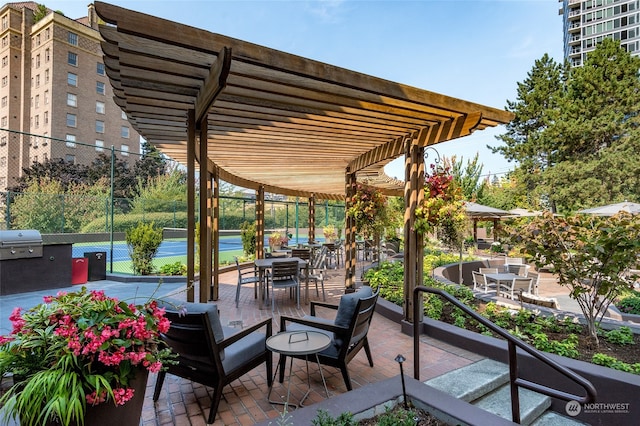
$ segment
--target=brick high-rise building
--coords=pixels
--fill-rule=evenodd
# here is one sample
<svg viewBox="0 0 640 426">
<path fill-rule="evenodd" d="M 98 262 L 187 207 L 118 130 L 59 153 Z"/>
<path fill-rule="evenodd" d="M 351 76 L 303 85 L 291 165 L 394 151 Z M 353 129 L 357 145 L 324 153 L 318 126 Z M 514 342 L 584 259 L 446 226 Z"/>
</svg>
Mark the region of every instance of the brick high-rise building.
<svg viewBox="0 0 640 426">
<path fill-rule="evenodd" d="M 120 158 L 133 163 L 138 157 L 128 155 L 140 152 L 139 135 L 132 127 L 121 110 L 113 100 L 113 92 L 106 76 L 97 23 L 98 17 L 90 4 L 87 17 L 74 20 L 49 10 L 38 14 L 38 4 L 34 2 L 6 3 L 0 10 L 0 192 L 15 184 L 23 169 L 36 162 L 57 158 L 70 162 L 89 164 L 101 152 L 107 152 L 113 145 Z"/>
<path fill-rule="evenodd" d="M 589 51 L 594 50 L 596 45 L 606 36 L 620 41 L 621 45 L 630 53 L 636 56 L 640 54 L 640 0 L 558 0 L 563 4 L 558 13 L 563 16 L 564 48 L 564 56 L 572 66 L 581 66 L 584 62 Z"/>
</svg>

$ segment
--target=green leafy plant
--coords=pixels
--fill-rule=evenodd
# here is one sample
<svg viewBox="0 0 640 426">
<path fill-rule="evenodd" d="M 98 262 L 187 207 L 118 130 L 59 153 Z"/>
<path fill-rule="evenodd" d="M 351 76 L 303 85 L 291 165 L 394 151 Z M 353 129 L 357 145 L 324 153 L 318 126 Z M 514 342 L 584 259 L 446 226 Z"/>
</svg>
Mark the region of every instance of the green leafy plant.
<svg viewBox="0 0 640 426">
<path fill-rule="evenodd" d="M 162 230 L 155 227 L 153 223 L 139 223 L 135 228 L 131 228 L 126 231 L 125 236 L 130 256 L 132 260 L 132 266 L 135 274 L 148 275 L 153 272 L 153 259 L 157 253 L 159 247 L 162 242 Z"/>
<path fill-rule="evenodd" d="M 632 373 L 636 374 L 640 374 L 640 363 L 629 364 L 618 360 L 614 357 L 605 354 L 599 353 L 595 353 L 592 358 L 592 363 L 614 369 L 618 370 Z"/>
<path fill-rule="evenodd" d="M 634 336 L 632 331 L 628 326 L 623 326 L 616 329 L 611 330 L 603 332 L 604 337 L 607 342 L 618 345 L 630 345 L 634 344 Z"/>
<path fill-rule="evenodd" d="M 240 227 L 241 233 L 241 238 L 243 249 L 244 254 L 248 256 L 255 255 L 256 249 L 256 227 L 255 222 L 243 222 Z"/>
<path fill-rule="evenodd" d="M 356 426 L 357 424 L 353 417 L 353 413 L 347 412 L 342 413 L 337 417 L 333 417 L 325 410 L 319 409 L 316 418 L 312 419 L 311 424 L 314 426 Z"/>
<path fill-rule="evenodd" d="M 83 287 L 80 291 L 44 297 L 44 302 L 24 312 L 17 307 L 9 317 L 14 328 L 8 336 L 0 336 L 0 376 L 13 373 L 14 384 L 0 399 L 0 405 L 5 407 L 6 415 L 19 418 L 22 425 L 41 425 L 54 420 L 63 425 L 83 424 L 87 406 L 108 403 L 122 406 L 133 397 L 134 391 L 130 386 L 133 379 L 145 369 L 151 372 L 161 371 L 164 363 L 173 362 L 173 355 L 162 343 L 158 334 L 168 330 L 170 323 L 154 299 L 137 306 L 105 295 L 103 291 L 88 291 Z"/>
<path fill-rule="evenodd" d="M 629 314 L 640 315 L 640 296 L 635 295 L 631 295 L 623 298 L 615 303 L 615 305 L 621 312 Z"/>
<path fill-rule="evenodd" d="M 162 265 L 159 270 L 160 273 L 164 275 L 171 275 L 173 276 L 186 275 L 187 270 L 187 266 L 178 260 L 177 262 L 169 264 Z"/>
</svg>

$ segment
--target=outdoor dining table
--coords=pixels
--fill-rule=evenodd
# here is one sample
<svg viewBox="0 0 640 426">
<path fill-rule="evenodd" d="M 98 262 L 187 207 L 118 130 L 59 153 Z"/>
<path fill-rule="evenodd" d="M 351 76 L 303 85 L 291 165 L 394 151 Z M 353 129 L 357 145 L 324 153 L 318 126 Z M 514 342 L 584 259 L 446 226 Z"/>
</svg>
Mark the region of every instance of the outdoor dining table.
<svg viewBox="0 0 640 426">
<path fill-rule="evenodd" d="M 525 279 L 528 277 L 518 275 L 511 273 L 503 272 L 505 273 L 493 273 L 485 274 L 486 279 L 491 282 L 495 282 L 499 286 L 503 282 L 507 282 L 507 283 L 511 282 L 515 279 Z"/>
<path fill-rule="evenodd" d="M 253 262 L 258 269 L 259 275 L 259 287 L 260 309 L 264 309 L 265 307 L 265 273 L 266 270 L 272 268 L 274 262 L 291 261 L 298 261 L 298 265 L 300 269 L 308 269 L 308 263 L 306 260 L 296 257 L 282 258 L 272 257 L 270 258 L 257 259 Z M 305 303 L 308 304 L 309 300 L 309 289 L 308 270 L 306 274 Z"/>
</svg>

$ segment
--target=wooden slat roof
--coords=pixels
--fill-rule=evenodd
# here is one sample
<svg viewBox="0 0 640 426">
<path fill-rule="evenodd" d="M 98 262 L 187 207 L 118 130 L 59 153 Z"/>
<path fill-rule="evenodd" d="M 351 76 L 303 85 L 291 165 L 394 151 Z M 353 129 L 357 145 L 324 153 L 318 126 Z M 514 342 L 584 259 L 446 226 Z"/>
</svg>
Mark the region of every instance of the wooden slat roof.
<svg viewBox="0 0 640 426">
<path fill-rule="evenodd" d="M 357 171 L 358 180 L 378 187 L 389 193 L 399 193 L 403 183 L 384 175 L 383 166 L 404 154 L 405 138 L 417 138 L 426 146 L 467 135 L 473 131 L 508 122 L 513 116 L 508 112 L 389 81 L 100 2 L 95 2 L 96 12 L 108 25 L 100 26 L 107 73 L 114 90 L 115 101 L 126 113 L 134 128 L 145 138 L 173 159 L 186 165 L 187 112 L 195 109 L 196 120 L 208 113 L 208 166 L 218 165 L 222 180 L 248 188 L 264 185 L 266 191 L 288 195 L 335 199 L 344 198 L 346 170 Z"/>
</svg>

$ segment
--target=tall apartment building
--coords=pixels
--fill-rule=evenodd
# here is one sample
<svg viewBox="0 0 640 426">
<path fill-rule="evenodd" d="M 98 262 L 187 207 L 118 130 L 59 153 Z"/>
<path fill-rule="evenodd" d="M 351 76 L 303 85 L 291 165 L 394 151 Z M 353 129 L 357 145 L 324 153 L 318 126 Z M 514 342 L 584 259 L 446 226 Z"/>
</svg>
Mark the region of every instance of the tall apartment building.
<svg viewBox="0 0 640 426">
<path fill-rule="evenodd" d="M 594 50 L 596 45 L 606 37 L 612 38 L 619 41 L 624 48 L 633 55 L 640 55 L 640 0 L 558 0 L 563 4 L 558 13 L 563 16 L 564 44 L 564 56 L 572 66 L 581 66 L 584 62 L 589 51 Z"/>
<path fill-rule="evenodd" d="M 6 3 L 0 10 L 0 192 L 15 184 L 23 169 L 36 162 L 57 158 L 70 162 L 89 164 L 101 152 L 109 150 L 112 145 L 123 160 L 133 163 L 138 157 L 129 155 L 140 151 L 139 137 L 113 99 L 113 93 L 105 72 L 96 16 L 93 5 L 89 5 L 88 16 L 75 20 L 51 11 L 35 23 L 34 14 L 38 7 L 36 2 Z"/>
</svg>

